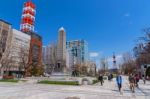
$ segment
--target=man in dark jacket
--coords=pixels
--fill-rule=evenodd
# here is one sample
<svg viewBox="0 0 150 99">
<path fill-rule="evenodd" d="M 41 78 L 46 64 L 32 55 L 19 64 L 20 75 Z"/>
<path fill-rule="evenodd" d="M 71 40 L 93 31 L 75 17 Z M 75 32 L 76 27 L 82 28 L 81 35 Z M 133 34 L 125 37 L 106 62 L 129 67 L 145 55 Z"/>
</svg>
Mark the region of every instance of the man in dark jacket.
<svg viewBox="0 0 150 99">
<path fill-rule="evenodd" d="M 99 82 L 100 81 L 102 87 L 104 81 L 103 80 L 103 76 L 100 74 L 98 78 Z"/>
<path fill-rule="evenodd" d="M 111 80 L 113 79 L 113 74 L 110 74 Z"/>
</svg>

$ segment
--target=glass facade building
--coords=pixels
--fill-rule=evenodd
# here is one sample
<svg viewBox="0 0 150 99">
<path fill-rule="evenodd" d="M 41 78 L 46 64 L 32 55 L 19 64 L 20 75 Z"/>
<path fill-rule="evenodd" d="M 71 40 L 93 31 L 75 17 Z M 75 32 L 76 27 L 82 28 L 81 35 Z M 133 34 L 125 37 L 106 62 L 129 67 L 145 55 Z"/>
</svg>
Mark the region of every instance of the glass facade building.
<svg viewBox="0 0 150 99">
<path fill-rule="evenodd" d="M 69 54 L 69 63 L 70 61 L 69 65 L 80 64 L 87 62 L 89 60 L 88 47 L 88 43 L 84 40 L 72 40 L 74 41 L 70 41 L 66 42 L 67 50 Z"/>
</svg>

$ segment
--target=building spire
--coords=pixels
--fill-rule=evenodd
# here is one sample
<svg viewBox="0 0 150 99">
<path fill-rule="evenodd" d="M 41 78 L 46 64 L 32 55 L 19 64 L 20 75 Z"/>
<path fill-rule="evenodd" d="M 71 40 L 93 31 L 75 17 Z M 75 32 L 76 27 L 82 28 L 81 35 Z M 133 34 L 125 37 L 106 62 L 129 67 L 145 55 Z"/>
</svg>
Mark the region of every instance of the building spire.
<svg viewBox="0 0 150 99">
<path fill-rule="evenodd" d="M 64 27 L 62 27 L 58 30 L 61 31 L 65 31 Z"/>
</svg>

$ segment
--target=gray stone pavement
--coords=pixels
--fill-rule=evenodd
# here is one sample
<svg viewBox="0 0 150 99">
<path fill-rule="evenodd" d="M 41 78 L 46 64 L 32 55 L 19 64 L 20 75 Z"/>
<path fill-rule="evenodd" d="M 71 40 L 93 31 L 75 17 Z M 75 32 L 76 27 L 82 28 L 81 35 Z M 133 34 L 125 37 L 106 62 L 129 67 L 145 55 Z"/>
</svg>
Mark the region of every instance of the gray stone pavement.
<svg viewBox="0 0 150 99">
<path fill-rule="evenodd" d="M 150 99 L 149 94 L 150 96 L 150 82 L 148 82 L 145 86 L 141 80 L 139 90 L 137 87 L 134 95 L 130 90 L 129 88 L 127 78 L 123 78 L 125 79 L 123 85 L 123 95 L 120 95 L 120 94 L 117 89 L 116 82 L 115 84 L 115 79 L 111 82 L 105 81 L 104 86 L 100 86 L 100 84 L 91 85 L 77 86 L 70 86 L 52 85 L 47 85 L 28 83 L 15 83 L 17 84 L 11 83 L 0 83 L 0 99 L 70 99 L 68 97 L 71 99 L 75 99 L 77 98 L 71 98 L 72 97 L 78 97 L 77 99 L 115 99 Z"/>
</svg>

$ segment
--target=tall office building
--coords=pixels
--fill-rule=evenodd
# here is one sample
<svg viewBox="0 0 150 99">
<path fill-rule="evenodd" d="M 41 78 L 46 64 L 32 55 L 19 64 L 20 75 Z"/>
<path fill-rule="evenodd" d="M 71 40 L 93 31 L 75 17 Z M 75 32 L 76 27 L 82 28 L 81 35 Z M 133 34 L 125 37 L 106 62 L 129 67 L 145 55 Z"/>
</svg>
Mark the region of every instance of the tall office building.
<svg viewBox="0 0 150 99">
<path fill-rule="evenodd" d="M 69 54 L 69 67 L 71 67 L 75 65 L 75 64 L 79 64 L 86 63 L 88 60 L 88 43 L 84 40 L 72 40 L 74 41 L 69 41 L 65 44 L 67 44 L 67 50 Z"/>
<path fill-rule="evenodd" d="M 29 55 L 30 44 L 31 36 L 28 35 L 22 32 L 15 29 L 12 29 L 12 34 L 9 54 L 8 56 L 9 58 L 8 60 L 9 64 L 7 65 L 11 66 L 9 68 L 9 70 L 6 69 L 8 69 L 8 67 L 4 68 L 6 71 L 10 71 L 9 72 L 9 74 L 13 74 L 15 76 L 17 74 L 24 74 L 25 70 L 26 65 L 27 67 Z"/>
<path fill-rule="evenodd" d="M 31 38 L 30 47 L 29 62 L 30 65 L 35 65 L 39 66 L 42 65 L 42 37 L 39 35 L 35 33 L 31 33 Z"/>
<path fill-rule="evenodd" d="M 49 64 L 50 60 L 50 47 L 48 46 L 43 46 L 42 49 L 42 63 L 45 65 Z"/>
<path fill-rule="evenodd" d="M 56 65 L 56 49 L 57 47 L 55 43 L 53 44 L 51 44 L 47 46 L 43 46 L 42 51 L 43 64 L 48 65 Z"/>
<path fill-rule="evenodd" d="M 50 73 L 54 72 L 55 66 L 57 65 L 56 62 L 57 62 L 56 57 L 56 52 L 57 50 L 56 49 L 57 47 L 55 43 L 54 43 L 52 44 L 51 44 L 47 46 L 43 46 L 42 53 L 42 57 L 43 63 L 45 67 L 45 72 L 49 74 L 52 74 Z"/>
<path fill-rule="evenodd" d="M 3 75 L 4 69 L 2 68 L 1 67 L 5 66 L 4 65 L 4 61 L 8 56 L 11 43 L 12 31 L 12 25 L 9 23 L 1 19 L 0 19 L 0 75 Z"/>
<path fill-rule="evenodd" d="M 61 27 L 58 32 L 59 32 L 58 38 L 57 51 L 57 62 L 56 71 L 61 72 L 65 72 L 66 70 L 66 32 L 64 28 L 62 27 Z"/>
<path fill-rule="evenodd" d="M 10 49 L 8 48 L 10 45 L 11 39 L 10 39 L 12 35 L 11 36 L 12 32 L 12 28 L 11 24 L 1 19 L 0 20 L 0 59 L 1 61 L 2 57 L 5 53 L 7 49 Z"/>
<path fill-rule="evenodd" d="M 16 30 L 11 27 L 11 24 L 3 20 L 0 20 L 0 64 L 2 68 L 1 69 L 1 73 L 2 75 L 6 73 L 10 75 L 14 74 L 14 75 L 19 73 L 23 73 L 24 71 L 24 65 L 28 63 L 29 52 L 30 44 L 31 37 L 28 35 L 20 31 Z M 23 63 L 23 58 L 24 60 L 25 63 Z"/>
</svg>

